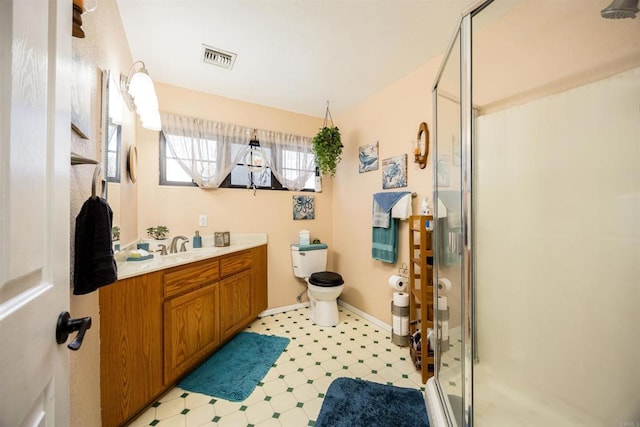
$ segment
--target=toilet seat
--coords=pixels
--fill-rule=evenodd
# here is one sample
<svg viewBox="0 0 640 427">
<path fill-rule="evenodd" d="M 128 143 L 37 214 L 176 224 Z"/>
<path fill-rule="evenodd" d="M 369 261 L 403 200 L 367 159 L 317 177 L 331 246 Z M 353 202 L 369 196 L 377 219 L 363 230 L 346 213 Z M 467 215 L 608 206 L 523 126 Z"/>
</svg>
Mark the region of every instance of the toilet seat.
<svg viewBox="0 0 640 427">
<path fill-rule="evenodd" d="M 309 283 L 316 286 L 325 287 L 333 287 L 343 285 L 344 281 L 341 275 L 337 273 L 328 271 L 327 271 L 313 273 L 309 278 Z"/>
</svg>

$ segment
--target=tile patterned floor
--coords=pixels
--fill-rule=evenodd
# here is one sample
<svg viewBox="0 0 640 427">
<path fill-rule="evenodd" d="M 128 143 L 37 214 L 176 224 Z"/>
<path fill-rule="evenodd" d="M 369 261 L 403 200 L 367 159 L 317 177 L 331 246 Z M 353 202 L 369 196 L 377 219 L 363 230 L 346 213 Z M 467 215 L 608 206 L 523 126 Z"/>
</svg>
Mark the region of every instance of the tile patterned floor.
<svg viewBox="0 0 640 427">
<path fill-rule="evenodd" d="M 449 337 L 450 346 L 448 351 L 443 352 L 441 356 L 441 367 L 439 373 L 440 382 L 443 386 L 447 394 L 462 397 L 462 385 L 463 381 L 462 376 L 462 341 L 460 331 Z"/>
<path fill-rule="evenodd" d="M 325 394 L 331 382 L 338 377 L 358 378 L 380 383 L 424 390 L 420 375 L 411 362 L 408 347 L 399 347 L 391 342 L 389 333 L 347 309 L 340 307 L 340 323 L 335 327 L 319 327 L 308 319 L 308 309 L 299 309 L 264 317 L 256 320 L 245 330 L 253 332 L 288 337 L 291 341 L 283 353 L 249 397 L 244 402 L 232 402 L 202 394 L 184 391 L 178 387 L 173 388 L 129 425 L 133 427 L 148 426 L 171 427 L 222 426 L 314 426 Z"/>
</svg>

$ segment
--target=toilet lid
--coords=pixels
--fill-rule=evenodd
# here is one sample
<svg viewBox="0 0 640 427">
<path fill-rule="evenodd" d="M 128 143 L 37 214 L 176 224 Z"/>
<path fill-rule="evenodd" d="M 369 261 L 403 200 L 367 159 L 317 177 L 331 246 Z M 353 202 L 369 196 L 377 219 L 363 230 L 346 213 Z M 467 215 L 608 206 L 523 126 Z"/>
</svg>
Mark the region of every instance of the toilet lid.
<svg viewBox="0 0 640 427">
<path fill-rule="evenodd" d="M 342 276 L 336 273 L 328 271 L 318 272 L 312 274 L 309 279 L 309 283 L 318 286 L 325 287 L 329 287 L 338 286 L 344 284 L 344 279 L 343 281 Z"/>
</svg>

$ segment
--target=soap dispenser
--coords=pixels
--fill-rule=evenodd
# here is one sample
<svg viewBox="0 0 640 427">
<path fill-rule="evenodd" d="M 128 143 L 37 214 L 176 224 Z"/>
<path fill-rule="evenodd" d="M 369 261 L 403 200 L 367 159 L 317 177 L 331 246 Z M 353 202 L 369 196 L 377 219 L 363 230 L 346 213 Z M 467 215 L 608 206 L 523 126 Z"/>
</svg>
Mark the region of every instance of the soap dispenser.
<svg viewBox="0 0 640 427">
<path fill-rule="evenodd" d="M 199 231 L 195 231 L 195 235 L 193 238 L 193 248 L 202 248 L 202 239 L 200 235 L 199 236 Z"/>
</svg>

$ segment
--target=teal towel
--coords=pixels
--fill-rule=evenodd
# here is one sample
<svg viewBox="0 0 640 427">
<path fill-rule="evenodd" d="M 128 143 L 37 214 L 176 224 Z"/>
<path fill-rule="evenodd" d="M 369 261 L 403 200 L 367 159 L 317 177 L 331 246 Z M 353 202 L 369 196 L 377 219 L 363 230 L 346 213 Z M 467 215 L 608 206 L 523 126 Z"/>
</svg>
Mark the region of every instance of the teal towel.
<svg viewBox="0 0 640 427">
<path fill-rule="evenodd" d="M 398 236 L 398 220 L 394 218 L 390 218 L 389 228 L 373 227 L 372 230 L 372 258 L 383 261 L 383 262 L 395 264 L 397 260 Z"/>
<path fill-rule="evenodd" d="M 386 192 L 374 193 L 373 198 L 379 205 L 383 212 L 390 212 L 393 207 L 401 198 L 411 193 L 407 191 L 400 191 L 398 192 Z"/>
</svg>

